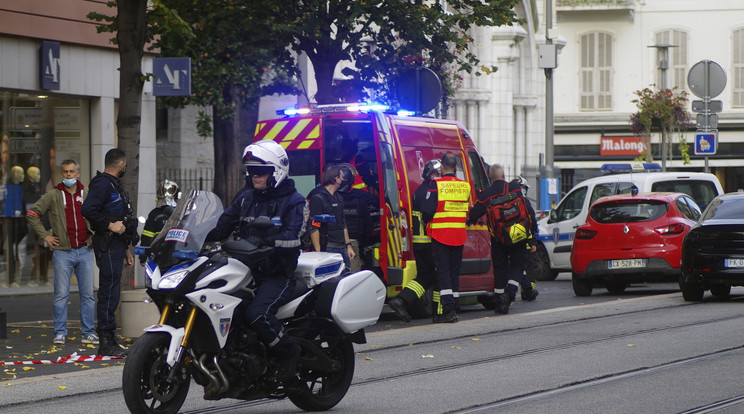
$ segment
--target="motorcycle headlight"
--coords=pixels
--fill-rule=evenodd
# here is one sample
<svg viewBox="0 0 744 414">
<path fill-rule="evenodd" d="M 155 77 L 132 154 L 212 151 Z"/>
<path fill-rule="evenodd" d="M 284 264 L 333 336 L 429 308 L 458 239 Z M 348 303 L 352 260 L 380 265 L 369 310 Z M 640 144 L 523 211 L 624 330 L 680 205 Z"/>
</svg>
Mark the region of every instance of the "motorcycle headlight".
<svg viewBox="0 0 744 414">
<path fill-rule="evenodd" d="M 165 289 L 173 289 L 177 287 L 190 272 L 186 269 L 174 272 L 163 277 L 158 284 L 158 289 L 162 290 Z"/>
</svg>

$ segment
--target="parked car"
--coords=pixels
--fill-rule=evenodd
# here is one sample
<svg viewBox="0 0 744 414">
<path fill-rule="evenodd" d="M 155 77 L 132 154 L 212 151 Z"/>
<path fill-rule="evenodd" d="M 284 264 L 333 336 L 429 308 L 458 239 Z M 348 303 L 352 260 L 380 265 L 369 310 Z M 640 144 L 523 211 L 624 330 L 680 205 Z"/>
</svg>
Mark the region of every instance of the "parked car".
<svg viewBox="0 0 744 414">
<path fill-rule="evenodd" d="M 660 281 L 677 281 L 681 274 L 681 250 L 684 236 L 695 224 L 701 213 L 696 202 L 689 195 L 682 193 L 652 193 L 646 193 L 609 196 L 601 198 L 590 207 L 586 222 L 577 228 L 571 256 L 573 290 L 577 296 L 589 296 L 595 284 L 603 284 L 610 293 L 622 293 L 630 283 Z"/>
<path fill-rule="evenodd" d="M 551 212 L 548 216 L 538 221 L 537 251 L 531 255 L 531 261 L 527 271 L 530 278 L 538 280 L 554 280 L 560 272 L 572 271 L 570 259 L 576 228 L 585 222 L 589 208 L 599 197 L 620 194 L 629 194 L 636 189 L 639 193 L 654 192 L 680 192 L 690 195 L 701 211 L 718 195 L 724 192 L 720 183 L 716 176 L 712 174 L 695 172 L 661 172 L 661 166 L 655 163 L 643 163 L 642 168 L 637 169 L 635 164 L 606 164 L 601 168 L 609 174 L 591 178 L 576 184 Z"/>
<path fill-rule="evenodd" d="M 713 296 L 728 297 L 732 286 L 744 286 L 744 193 L 728 193 L 716 197 L 705 210 L 700 220 L 685 237 L 682 252 L 682 262 L 683 274 L 679 282 L 685 301 L 701 301 L 705 290 L 709 290 Z"/>
</svg>

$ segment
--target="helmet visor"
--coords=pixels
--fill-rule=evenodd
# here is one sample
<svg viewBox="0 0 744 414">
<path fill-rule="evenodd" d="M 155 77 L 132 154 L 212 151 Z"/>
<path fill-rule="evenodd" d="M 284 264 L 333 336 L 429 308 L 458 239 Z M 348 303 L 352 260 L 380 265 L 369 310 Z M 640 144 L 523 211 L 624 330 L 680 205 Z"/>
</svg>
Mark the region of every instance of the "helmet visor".
<svg viewBox="0 0 744 414">
<path fill-rule="evenodd" d="M 274 167 L 270 166 L 247 166 L 246 169 L 247 174 L 253 176 L 260 176 L 269 175 L 273 174 L 274 170 Z"/>
</svg>

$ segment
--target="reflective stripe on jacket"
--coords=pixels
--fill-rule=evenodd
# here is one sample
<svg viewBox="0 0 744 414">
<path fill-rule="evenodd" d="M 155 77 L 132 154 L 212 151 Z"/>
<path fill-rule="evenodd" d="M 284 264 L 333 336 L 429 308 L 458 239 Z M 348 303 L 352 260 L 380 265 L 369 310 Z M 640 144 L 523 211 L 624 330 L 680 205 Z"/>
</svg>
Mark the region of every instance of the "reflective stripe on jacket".
<svg viewBox="0 0 744 414">
<path fill-rule="evenodd" d="M 437 207 L 432 219 L 428 224 L 428 232 L 429 236 L 441 243 L 453 246 L 458 246 L 463 245 L 467 241 L 466 226 L 466 222 L 468 211 L 468 202 L 470 194 L 470 184 L 453 176 L 448 175 L 434 180 L 436 184 Z"/>
</svg>

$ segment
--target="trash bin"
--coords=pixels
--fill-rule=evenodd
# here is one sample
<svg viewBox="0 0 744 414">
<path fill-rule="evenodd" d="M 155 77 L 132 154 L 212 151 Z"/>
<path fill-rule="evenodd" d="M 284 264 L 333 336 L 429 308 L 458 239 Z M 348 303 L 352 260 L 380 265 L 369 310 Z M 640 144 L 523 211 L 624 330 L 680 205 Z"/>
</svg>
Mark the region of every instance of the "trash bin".
<svg viewBox="0 0 744 414">
<path fill-rule="evenodd" d="M 160 316 L 157 306 L 152 302 L 146 303 L 145 300 L 149 298 L 145 289 L 135 289 L 133 290 L 126 290 L 121 292 L 121 305 L 120 309 L 121 329 L 121 335 L 126 337 L 135 338 L 142 336 L 144 328 L 156 324 Z"/>
</svg>

